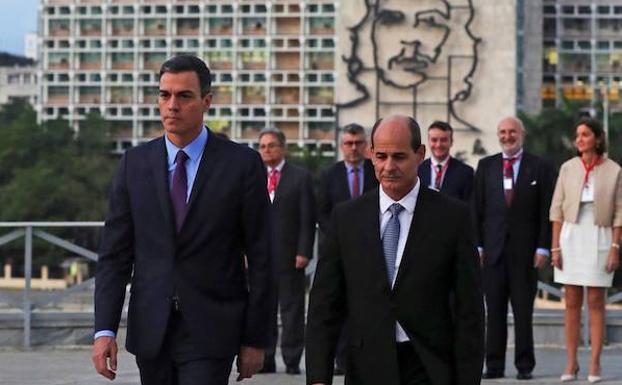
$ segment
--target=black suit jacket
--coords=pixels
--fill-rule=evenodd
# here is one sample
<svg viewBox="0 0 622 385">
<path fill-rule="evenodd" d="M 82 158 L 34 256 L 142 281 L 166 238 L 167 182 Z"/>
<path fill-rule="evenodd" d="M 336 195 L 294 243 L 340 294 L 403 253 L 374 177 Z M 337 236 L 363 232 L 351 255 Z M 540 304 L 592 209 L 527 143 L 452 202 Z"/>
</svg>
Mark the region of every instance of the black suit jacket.
<svg viewBox="0 0 622 385">
<path fill-rule="evenodd" d="M 109 210 L 103 232 L 96 273 L 95 306 L 95 330 L 118 330 L 127 282 L 131 282 L 126 345 L 128 351 L 142 358 L 154 358 L 160 350 L 166 331 L 174 293 L 178 296 L 183 317 L 198 349 L 210 357 L 230 357 L 238 353 L 240 345 L 267 347 L 272 293 L 269 247 L 269 201 L 266 189 L 265 169 L 257 153 L 248 148 L 209 134 L 190 197 L 188 213 L 180 233 L 176 233 L 169 189 L 165 141 L 161 138 L 127 151 L 121 159 L 111 192 Z M 244 254 L 248 259 L 248 281 L 244 269 Z"/>
<path fill-rule="evenodd" d="M 551 227 L 549 221 L 549 211 L 556 173 L 552 165 L 540 158 L 527 152 L 523 152 L 515 187 L 514 196 L 510 208 L 505 203 L 503 184 L 503 161 L 501 153 L 481 159 L 476 172 L 472 201 L 475 236 L 476 243 L 484 249 L 486 265 L 495 265 L 504 251 L 510 252 L 511 265 L 533 266 L 533 256 L 537 248 L 549 249 L 551 240 Z"/>
<path fill-rule="evenodd" d="M 331 383 L 335 346 L 343 321 L 347 317 L 349 356 L 345 383 L 356 385 L 400 385 L 395 334 L 396 319 L 403 326 L 434 385 L 465 384 L 480 384 L 483 356 L 483 305 L 477 255 L 469 235 L 470 222 L 467 205 L 422 186 L 416 204 L 415 212 L 394 287 L 390 290 L 379 232 L 379 190 L 375 189 L 359 198 L 340 205 L 336 208 L 331 221 L 326 252 L 319 261 L 310 300 L 306 346 L 307 383 L 322 382 Z M 450 297 L 455 298 L 453 302 L 454 320 L 450 306 Z"/>
<path fill-rule="evenodd" d="M 295 270 L 295 255 L 301 255 L 311 259 L 313 255 L 313 247 L 315 236 L 316 217 L 315 212 L 315 200 L 310 173 L 302 168 L 286 162 L 283 167 L 270 212 L 272 227 L 271 243 L 273 255 L 273 262 L 278 272 Z"/>
<path fill-rule="evenodd" d="M 351 195 L 350 190 L 346 167 L 344 161 L 339 161 L 323 171 L 321 175 L 318 196 L 318 215 L 320 227 L 322 231 L 326 231 L 326 227 L 329 221 L 332 211 L 337 204 L 351 199 Z M 378 186 L 378 183 L 371 160 L 365 158 L 363 167 L 364 171 L 363 193 L 372 190 Z"/>
<path fill-rule="evenodd" d="M 469 202 L 473 183 L 474 169 L 458 159 L 451 157 L 444 176 L 440 191 L 448 195 L 465 202 Z M 424 186 L 429 186 L 431 182 L 431 160 L 429 158 L 420 164 L 418 171 L 418 175 L 421 181 Z"/>
</svg>

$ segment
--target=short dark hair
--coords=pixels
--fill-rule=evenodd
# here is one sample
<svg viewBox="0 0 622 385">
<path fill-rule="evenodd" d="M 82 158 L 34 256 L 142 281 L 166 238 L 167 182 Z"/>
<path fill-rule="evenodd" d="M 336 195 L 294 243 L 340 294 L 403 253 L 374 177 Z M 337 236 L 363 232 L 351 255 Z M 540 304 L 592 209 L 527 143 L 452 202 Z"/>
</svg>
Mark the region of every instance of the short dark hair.
<svg viewBox="0 0 622 385">
<path fill-rule="evenodd" d="M 453 129 L 449 123 L 442 121 L 435 121 L 429 126 L 428 131 L 432 129 L 438 129 L 445 132 L 449 132 L 451 137 L 452 135 L 453 137 Z"/>
<path fill-rule="evenodd" d="M 606 140 L 605 133 L 601 124 L 598 120 L 590 117 L 585 117 L 578 120 L 574 127 L 575 132 L 580 125 L 584 125 L 592 131 L 595 136 L 596 140 L 596 145 L 595 150 L 598 155 L 603 155 L 607 150 L 607 145 Z M 578 151 L 577 151 L 578 155 L 582 154 Z"/>
<path fill-rule="evenodd" d="M 261 130 L 259 134 L 258 140 L 261 140 L 262 137 L 267 134 L 274 135 L 281 146 L 285 146 L 286 142 L 286 138 L 283 132 L 276 128 L 266 128 L 262 130 Z"/>
<path fill-rule="evenodd" d="M 161 78 L 164 73 L 171 73 L 192 72 L 196 73 L 199 81 L 201 97 L 203 97 L 211 92 L 211 73 L 206 63 L 195 55 L 181 54 L 180 55 L 174 56 L 165 61 L 161 66 L 159 74 Z"/>
<path fill-rule="evenodd" d="M 414 118 L 408 116 L 407 118 L 409 121 L 409 127 L 411 135 L 411 142 L 410 144 L 413 151 L 417 151 L 421 145 L 421 131 L 419 125 Z M 371 147 L 374 148 L 374 135 L 378 127 L 382 123 L 383 118 L 379 118 L 374 125 L 372 129 L 371 136 Z"/>
<path fill-rule="evenodd" d="M 365 130 L 364 127 L 356 123 L 350 123 L 341 129 L 342 133 L 347 133 L 352 135 L 365 134 Z"/>
</svg>

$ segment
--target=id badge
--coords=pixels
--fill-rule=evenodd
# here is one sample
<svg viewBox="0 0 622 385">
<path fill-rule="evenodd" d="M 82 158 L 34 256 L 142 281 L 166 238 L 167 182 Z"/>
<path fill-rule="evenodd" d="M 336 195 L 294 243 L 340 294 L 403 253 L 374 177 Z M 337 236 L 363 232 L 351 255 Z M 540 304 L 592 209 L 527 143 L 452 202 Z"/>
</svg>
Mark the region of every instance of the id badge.
<svg viewBox="0 0 622 385">
<path fill-rule="evenodd" d="M 504 177 L 503 181 L 504 189 L 505 190 L 512 190 L 513 188 L 513 179 L 511 178 Z"/>
<path fill-rule="evenodd" d="M 581 202 L 592 202 L 594 199 L 594 188 L 593 183 L 589 183 L 583 186 L 585 187 L 582 190 Z"/>
</svg>

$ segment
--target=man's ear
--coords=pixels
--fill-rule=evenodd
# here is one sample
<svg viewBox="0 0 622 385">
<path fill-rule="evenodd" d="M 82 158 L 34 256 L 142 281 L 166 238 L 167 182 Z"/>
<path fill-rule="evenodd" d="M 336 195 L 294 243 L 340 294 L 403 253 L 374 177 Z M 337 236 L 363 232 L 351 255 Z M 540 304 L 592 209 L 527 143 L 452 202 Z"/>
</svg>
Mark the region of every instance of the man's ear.
<svg viewBox="0 0 622 385">
<path fill-rule="evenodd" d="M 420 156 L 422 160 L 425 158 L 426 150 L 426 148 L 424 144 L 421 144 L 418 149 L 417 148 L 416 154 Z"/>
</svg>

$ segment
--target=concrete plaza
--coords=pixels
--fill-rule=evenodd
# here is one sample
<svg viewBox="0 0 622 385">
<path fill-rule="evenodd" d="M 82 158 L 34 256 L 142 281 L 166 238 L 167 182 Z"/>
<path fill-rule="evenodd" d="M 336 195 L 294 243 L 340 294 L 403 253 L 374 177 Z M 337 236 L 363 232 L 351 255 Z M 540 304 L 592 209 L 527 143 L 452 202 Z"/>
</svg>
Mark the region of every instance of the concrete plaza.
<svg viewBox="0 0 622 385">
<path fill-rule="evenodd" d="M 25 351 L 6 349 L 0 351 L 0 384 L 5 385 L 101 385 L 99 384 L 134 385 L 139 384 L 138 372 L 132 356 L 125 351 L 121 352 L 117 379 L 111 382 L 97 375 L 92 368 L 90 360 L 90 350 L 84 347 L 74 348 L 48 348 Z M 560 348 L 541 347 L 537 349 L 537 358 L 538 364 L 534 373 L 535 378 L 531 381 L 518 381 L 514 380 L 515 372 L 512 363 L 513 350 L 508 352 L 506 378 L 502 380 L 483 381 L 482 384 L 524 384 L 532 385 L 559 384 L 559 372 L 563 369 L 565 361 L 565 351 Z M 606 347 L 602 357 L 604 384 L 622 384 L 622 346 Z M 246 380 L 241 384 L 256 385 L 305 385 L 304 374 L 300 376 L 292 376 L 283 374 L 282 362 L 277 363 L 281 365 L 278 369 L 279 374 L 271 375 L 259 375 L 250 380 Z M 579 385 L 587 384 L 586 380 L 589 351 L 581 348 L 580 361 L 580 381 L 572 383 Z M 339 377 L 335 380 L 334 385 L 343 385 L 343 377 Z M 235 383 L 235 375 L 232 374 L 231 383 Z"/>
</svg>

